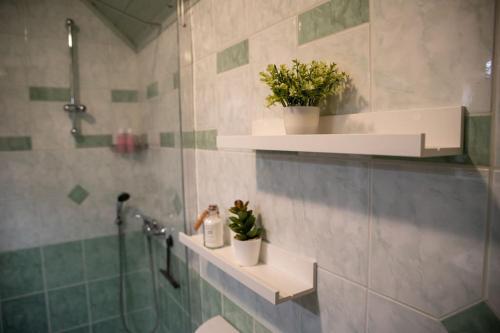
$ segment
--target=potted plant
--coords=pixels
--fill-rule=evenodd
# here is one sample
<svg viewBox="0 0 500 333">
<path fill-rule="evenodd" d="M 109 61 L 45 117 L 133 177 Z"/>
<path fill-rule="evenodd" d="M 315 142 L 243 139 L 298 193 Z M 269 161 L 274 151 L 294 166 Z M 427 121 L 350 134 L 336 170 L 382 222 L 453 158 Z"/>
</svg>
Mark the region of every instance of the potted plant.
<svg viewBox="0 0 500 333">
<path fill-rule="evenodd" d="M 228 210 L 236 216 L 229 216 L 229 227 L 234 234 L 234 236 L 231 242 L 236 260 L 241 266 L 252 266 L 257 264 L 259 259 L 260 249 L 262 240 L 261 236 L 263 232 L 262 228 L 257 226 L 255 217 L 252 210 L 248 210 L 248 201 L 244 203 L 240 200 L 236 200 L 233 207 Z"/>
<path fill-rule="evenodd" d="M 295 59 L 290 69 L 285 65 L 276 66 L 272 64 L 268 66 L 266 71 L 260 73 L 261 81 L 270 87 L 272 94 L 266 97 L 268 107 L 278 103 L 284 107 L 284 119 L 285 129 L 287 134 L 312 134 L 317 133 L 320 113 L 319 106 L 328 96 L 342 93 L 346 86 L 349 77 L 345 72 L 339 71 L 335 63 L 327 64 L 321 61 L 313 61 L 309 64 L 305 64 Z"/>
</svg>

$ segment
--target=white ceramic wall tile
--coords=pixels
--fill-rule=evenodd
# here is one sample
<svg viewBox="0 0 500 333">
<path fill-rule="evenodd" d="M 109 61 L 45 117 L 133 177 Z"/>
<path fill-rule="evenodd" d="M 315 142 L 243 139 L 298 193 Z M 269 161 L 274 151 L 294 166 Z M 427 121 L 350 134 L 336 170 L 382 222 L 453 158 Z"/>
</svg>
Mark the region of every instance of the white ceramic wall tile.
<svg viewBox="0 0 500 333">
<path fill-rule="evenodd" d="M 89 87 L 93 89 L 98 88 L 105 89 L 116 88 L 110 86 L 109 65 L 116 60 L 110 59 L 109 50 L 107 44 L 86 42 L 88 43 L 81 43 L 78 52 L 79 80 L 80 87 L 84 88 Z"/>
<path fill-rule="evenodd" d="M 283 247 L 291 251 L 297 251 L 297 247 L 307 228 L 304 224 L 304 211 L 301 193 L 302 189 L 298 187 L 298 180 L 300 176 L 298 163 L 293 155 L 271 154 L 258 153 L 256 157 L 257 206 L 262 218 L 262 223 L 266 231 L 266 237 L 270 242 Z"/>
<path fill-rule="evenodd" d="M 56 149 L 73 148 L 75 145 L 73 136 L 70 134 L 71 124 L 71 120 L 68 114 L 63 109 L 64 102 L 32 102 L 30 105 L 29 116 L 30 114 L 31 123 L 32 145 L 34 150 L 47 149 Z"/>
<path fill-rule="evenodd" d="M 442 316 L 481 299 L 482 273 L 486 218 L 487 186 L 488 178 L 485 172 L 473 170 L 430 170 L 389 165 L 380 165 L 373 170 L 372 211 L 371 288 L 381 293 L 417 308 L 436 317 Z"/>
<path fill-rule="evenodd" d="M 187 131 L 194 130 L 194 116 L 195 118 L 194 109 L 193 80 L 193 70 L 191 66 L 187 66 L 180 69 L 180 97 L 182 117 L 182 130 Z"/>
<path fill-rule="evenodd" d="M 253 107 L 251 103 L 251 97 L 249 93 L 250 78 L 249 77 L 250 69 L 248 64 L 217 75 L 216 84 L 216 103 L 218 115 L 217 117 L 218 123 L 218 134 L 222 135 L 237 134 L 250 134 L 251 118 L 250 109 Z"/>
<path fill-rule="evenodd" d="M 257 119 L 271 117 L 281 117 L 281 112 L 282 108 L 279 106 L 267 108 L 265 99 L 270 93 L 270 88 L 260 81 L 260 72 L 265 71 L 269 64 L 290 64 L 293 59 L 297 57 L 297 39 L 296 35 L 297 27 L 296 18 L 294 17 L 286 20 L 250 37 L 249 43 L 251 44 L 249 57 L 250 61 L 250 85 L 252 97 L 251 110 L 253 119 Z"/>
<path fill-rule="evenodd" d="M 261 297 L 257 296 L 256 299 L 256 305 L 255 312 L 251 314 L 254 315 L 257 321 L 261 322 L 273 332 L 286 333 L 297 333 L 301 332 L 301 307 L 292 301 L 286 302 L 280 304 L 274 305 Z M 306 332 L 313 332 L 311 331 L 303 331 Z"/>
<path fill-rule="evenodd" d="M 440 322 L 430 318 L 402 305 L 396 303 L 372 293 L 369 293 L 368 300 L 368 316 L 367 333 L 398 333 L 402 332 L 411 333 L 446 333 L 447 331 Z"/>
<path fill-rule="evenodd" d="M 340 96 L 329 97 L 326 109 L 329 113 L 341 114 L 362 112 L 370 110 L 370 54 L 369 45 L 370 27 L 368 23 L 336 34 L 334 34 L 303 45 L 298 48 L 298 58 L 303 61 L 309 62 L 313 60 L 322 60 L 328 62 L 334 62 L 338 65 L 340 70 L 344 71 L 349 74 L 352 80 L 351 86 Z"/>
<path fill-rule="evenodd" d="M 14 0 L 6 0 L 1 2 L 0 3 L 0 30 L 4 33 L 19 35 L 22 35 L 24 31 L 24 25 L 22 13 L 22 2 Z"/>
<path fill-rule="evenodd" d="M 373 104 L 375 110 L 408 109 L 420 107 L 458 105 L 466 106 L 470 112 L 490 112 L 491 77 L 486 73 L 488 65 L 492 59 L 494 2 L 490 0 L 472 1 L 466 0 L 426 1 L 422 2 L 391 0 L 377 0 L 372 2 L 371 9 L 373 73 Z"/>
<path fill-rule="evenodd" d="M 27 73 L 26 66 L 28 58 L 27 55 L 27 44 L 18 36 L 2 33 L 5 31 L 0 29 L 0 44 L 4 46 L 0 50 L 0 87 L 4 88 L 16 86 L 22 87 L 26 85 L 27 79 Z M 4 6 L 7 2 L 2 2 L 0 6 Z M 11 19 L 7 21 L 13 21 Z"/>
<path fill-rule="evenodd" d="M 196 129 L 199 130 L 212 129 L 217 128 L 218 123 L 217 114 L 217 107 L 215 94 L 216 90 L 216 59 L 215 54 L 212 54 L 196 62 L 194 66 L 194 102 Z"/>
<path fill-rule="evenodd" d="M 4 200 L 27 199 L 31 198 L 32 182 L 32 171 L 35 166 L 33 153 L 21 151 L 19 152 L 0 152 L 0 190 L 0 201 Z"/>
<path fill-rule="evenodd" d="M 365 313 L 366 289 L 358 285 L 347 281 L 319 268 L 318 275 L 317 298 L 313 297 L 306 298 L 301 302 L 303 307 L 302 311 L 301 328 L 301 332 L 334 332 L 357 333 L 365 332 Z"/>
<path fill-rule="evenodd" d="M 114 115 L 111 109 L 111 96 L 109 90 L 105 89 L 93 89 L 89 87 L 82 88 L 80 90 L 80 102 L 86 106 L 86 114 L 81 119 L 81 127 L 82 133 L 89 134 L 108 134 L 113 133 L 112 129 L 114 124 Z M 63 112 L 61 107 L 61 117 L 63 117 L 65 122 L 67 122 L 66 127 L 66 133 L 70 127 L 71 129 L 71 121 L 64 111 Z"/>
<path fill-rule="evenodd" d="M 296 11 L 297 0 L 254 0 L 252 1 L 247 1 L 248 19 L 248 33 L 250 34 L 254 33 L 292 16 Z"/>
<path fill-rule="evenodd" d="M 500 171 L 496 171 L 494 174 L 494 178 L 492 192 L 492 209 L 490 222 L 491 224 L 490 245 L 488 277 L 488 294 L 487 296 L 488 302 L 497 315 L 500 315 L 500 282 L 499 278 L 500 274 Z"/>
<path fill-rule="evenodd" d="M 31 124 L 32 120 L 30 116 L 30 105 L 28 101 L 28 92 L 26 88 L 16 87 L 2 87 L 0 90 L 0 115 L 1 119 L 0 124 L 0 136 L 23 135 L 29 135 L 31 132 Z"/>
<path fill-rule="evenodd" d="M 297 241 L 300 251 L 316 258 L 320 267 L 362 284 L 367 285 L 367 275 L 369 216 L 369 169 L 367 163 L 347 162 L 331 159 L 321 159 L 301 159 L 299 165 L 299 177 L 297 181 L 304 203 L 304 219 L 301 223 L 303 230 L 301 237 Z"/>
<path fill-rule="evenodd" d="M 247 28 L 248 17 L 247 16 L 247 1 L 243 0 L 212 0 L 213 12 L 213 19 L 214 23 L 216 44 L 217 51 L 220 51 L 225 48 L 230 46 L 243 39 L 248 35 Z"/>
<path fill-rule="evenodd" d="M 193 46 L 193 51 L 194 59 L 197 60 L 215 51 L 216 41 L 214 18 L 218 20 L 222 12 L 216 12 L 218 16 L 215 16 L 213 7 L 212 0 L 201 0 L 192 9 L 192 17 L 191 26 Z"/>
<path fill-rule="evenodd" d="M 69 71 L 70 59 L 66 44 L 62 43 L 60 39 L 44 38 L 33 38 L 28 40 L 28 82 L 30 86 L 41 86 L 64 87 L 69 86 Z"/>
<path fill-rule="evenodd" d="M 36 246 L 40 245 L 40 221 L 33 205 L 32 199 L 17 199 L 13 200 L 0 200 L 0 252 Z"/>
</svg>

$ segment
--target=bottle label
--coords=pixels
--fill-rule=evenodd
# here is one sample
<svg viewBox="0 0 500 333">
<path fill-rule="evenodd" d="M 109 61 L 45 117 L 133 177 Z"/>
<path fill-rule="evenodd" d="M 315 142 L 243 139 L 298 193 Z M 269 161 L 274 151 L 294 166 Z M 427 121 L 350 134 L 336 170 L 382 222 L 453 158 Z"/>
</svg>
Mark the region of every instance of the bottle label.
<svg viewBox="0 0 500 333">
<path fill-rule="evenodd" d="M 204 230 L 204 236 L 205 246 L 211 248 L 215 248 L 222 247 L 223 245 L 223 234 L 222 223 L 209 223 L 205 225 Z"/>
</svg>

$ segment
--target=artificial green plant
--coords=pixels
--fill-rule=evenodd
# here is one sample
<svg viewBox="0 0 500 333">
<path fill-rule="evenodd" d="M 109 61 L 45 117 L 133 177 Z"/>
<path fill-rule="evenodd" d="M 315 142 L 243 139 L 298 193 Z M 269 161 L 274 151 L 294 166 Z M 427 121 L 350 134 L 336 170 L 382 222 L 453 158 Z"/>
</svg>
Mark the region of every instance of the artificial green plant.
<svg viewBox="0 0 500 333">
<path fill-rule="evenodd" d="M 313 61 L 309 64 L 305 64 L 295 59 L 292 64 L 291 68 L 283 64 L 279 66 L 272 64 L 268 65 L 267 70 L 259 73 L 261 78 L 260 80 L 270 87 L 272 94 L 266 97 L 268 107 L 278 103 L 284 107 L 293 106 L 319 106 L 328 96 L 342 93 L 348 83 L 349 77 L 345 72 L 340 71 L 335 63 L 326 64 L 324 61 Z"/>
<path fill-rule="evenodd" d="M 236 233 L 234 238 L 238 240 L 243 241 L 249 240 L 261 237 L 263 230 L 262 228 L 256 225 L 256 219 L 254 215 L 252 210 L 248 210 L 249 201 L 244 203 L 240 200 L 236 200 L 234 203 L 234 206 L 229 209 L 230 212 L 236 216 L 229 216 L 230 223 L 229 227 L 232 231 Z"/>
</svg>

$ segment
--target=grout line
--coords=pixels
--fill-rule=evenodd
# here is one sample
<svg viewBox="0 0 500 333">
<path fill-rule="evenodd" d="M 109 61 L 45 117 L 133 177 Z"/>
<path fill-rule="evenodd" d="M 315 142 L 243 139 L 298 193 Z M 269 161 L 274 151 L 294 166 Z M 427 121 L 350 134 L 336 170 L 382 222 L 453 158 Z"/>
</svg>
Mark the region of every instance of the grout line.
<svg viewBox="0 0 500 333">
<path fill-rule="evenodd" d="M 82 265 L 83 277 L 83 281 L 85 285 L 86 298 L 87 316 L 88 323 L 89 327 L 89 332 L 91 333 L 93 332 L 92 323 L 92 315 L 91 306 L 90 293 L 89 282 L 87 278 L 86 255 L 85 241 L 81 240 L 82 256 Z"/>
<path fill-rule="evenodd" d="M 366 284 L 367 286 L 365 298 L 365 333 L 369 332 L 368 331 L 369 304 L 369 292 L 371 285 L 371 262 L 372 246 L 373 218 L 372 220 L 373 206 L 373 165 L 370 161 L 369 166 L 369 179 L 368 202 L 368 241 L 367 264 L 367 277 Z"/>
<path fill-rule="evenodd" d="M 88 323 L 85 324 L 82 324 L 80 325 L 67 328 L 64 329 L 56 332 L 54 333 L 63 333 L 71 331 L 75 329 L 83 328 L 88 327 L 91 325 Z"/>
<path fill-rule="evenodd" d="M 45 265 L 45 261 L 44 252 L 41 247 L 39 247 L 39 251 L 41 258 L 42 277 L 43 283 L 43 290 L 45 301 L 46 310 L 46 314 L 48 329 L 49 332 L 52 332 L 52 327 L 50 311 L 49 297 L 48 296 L 47 283 Z"/>
<path fill-rule="evenodd" d="M 490 104 L 491 108 L 490 137 L 490 165 L 488 181 L 487 219 L 485 229 L 484 260 L 482 274 L 482 295 L 483 299 L 488 299 L 489 293 L 489 284 L 490 278 L 489 273 L 491 254 L 491 247 L 493 235 L 492 229 L 493 227 L 494 210 L 496 209 L 496 197 L 494 192 L 495 186 L 495 178 L 496 146 L 496 128 L 498 113 L 498 106 L 499 102 L 497 94 L 497 87 L 500 86 L 500 54 L 497 53 L 500 49 L 498 44 L 500 36 L 500 14 L 500 5 L 495 1 L 494 18 L 494 29 L 493 34 L 494 38 L 492 66 L 493 72 L 491 87 L 491 99 Z"/>
</svg>

